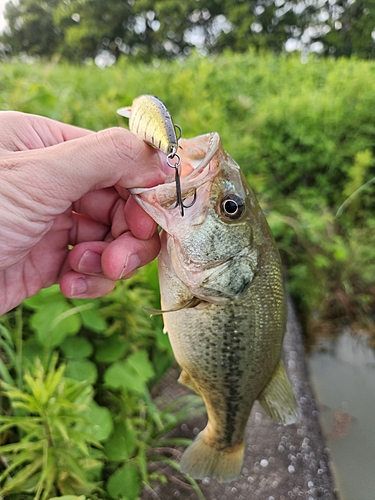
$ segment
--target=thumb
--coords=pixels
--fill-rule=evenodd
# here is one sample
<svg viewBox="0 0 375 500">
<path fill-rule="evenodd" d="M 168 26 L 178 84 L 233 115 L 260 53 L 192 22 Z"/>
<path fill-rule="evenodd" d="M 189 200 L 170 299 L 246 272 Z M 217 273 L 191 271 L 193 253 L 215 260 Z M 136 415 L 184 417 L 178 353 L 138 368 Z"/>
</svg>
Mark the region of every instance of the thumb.
<svg viewBox="0 0 375 500">
<path fill-rule="evenodd" d="M 35 189 L 39 189 L 43 194 L 57 201 L 72 203 L 90 191 L 115 186 L 124 188 L 143 187 L 150 187 L 164 182 L 165 178 L 163 171 L 162 161 L 157 151 L 125 129 L 115 127 L 74 139 L 45 148 L 16 153 L 18 161 L 29 164 L 27 169 L 21 169 L 24 175 L 32 176 L 31 183 L 35 194 Z M 30 168 L 30 161 L 35 168 Z"/>
</svg>

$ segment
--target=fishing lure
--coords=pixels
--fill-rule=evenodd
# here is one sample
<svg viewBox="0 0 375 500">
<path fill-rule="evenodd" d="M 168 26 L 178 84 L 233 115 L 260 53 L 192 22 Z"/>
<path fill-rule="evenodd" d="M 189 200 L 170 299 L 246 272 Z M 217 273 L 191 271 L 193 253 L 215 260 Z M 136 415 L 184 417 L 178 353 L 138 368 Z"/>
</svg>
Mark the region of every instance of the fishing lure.
<svg viewBox="0 0 375 500">
<path fill-rule="evenodd" d="M 130 131 L 146 142 L 159 149 L 167 155 L 167 163 L 169 167 L 175 169 L 176 195 L 177 200 L 174 208 L 180 207 L 181 216 L 184 216 L 184 210 L 193 206 L 196 200 L 196 193 L 193 200 L 189 205 L 185 205 L 182 198 L 181 187 L 181 177 L 180 172 L 181 158 L 178 154 L 178 142 L 182 134 L 181 128 L 173 123 L 172 117 L 163 102 L 157 97 L 150 95 L 142 95 L 134 99 L 132 106 L 118 109 L 116 113 L 129 119 L 129 127 Z M 176 137 L 176 128 L 180 134 Z"/>
</svg>

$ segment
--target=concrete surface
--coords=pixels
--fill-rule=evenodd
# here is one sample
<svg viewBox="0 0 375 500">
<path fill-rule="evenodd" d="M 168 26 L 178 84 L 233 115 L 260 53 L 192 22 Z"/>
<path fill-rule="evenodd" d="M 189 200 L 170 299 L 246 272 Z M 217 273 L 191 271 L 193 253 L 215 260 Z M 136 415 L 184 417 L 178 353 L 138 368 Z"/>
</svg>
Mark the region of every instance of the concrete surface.
<svg viewBox="0 0 375 500">
<path fill-rule="evenodd" d="M 141 500 L 167 500 L 171 499 L 190 500 L 204 499 L 211 500 L 292 500 L 296 499 L 315 500 L 338 500 L 339 496 L 333 479 L 329 456 L 319 419 L 319 411 L 311 385 L 306 363 L 300 328 L 292 304 L 289 303 L 288 324 L 284 343 L 283 356 L 301 415 L 299 423 L 284 427 L 273 422 L 256 403 L 253 408 L 246 430 L 246 440 L 247 444 L 242 475 L 236 482 L 223 484 L 213 480 L 198 481 L 203 497 L 199 497 L 192 487 L 178 471 L 159 463 L 154 464 L 155 470 L 168 476 L 168 483 L 154 485 L 143 492 Z M 173 368 L 164 378 L 157 389 L 157 398 L 165 404 L 189 392 L 176 382 L 180 369 Z M 171 434 L 175 437 L 193 438 L 197 432 L 205 427 L 206 419 L 204 415 L 190 420 L 183 424 Z M 183 449 L 174 451 L 171 456 L 178 459 Z"/>
</svg>

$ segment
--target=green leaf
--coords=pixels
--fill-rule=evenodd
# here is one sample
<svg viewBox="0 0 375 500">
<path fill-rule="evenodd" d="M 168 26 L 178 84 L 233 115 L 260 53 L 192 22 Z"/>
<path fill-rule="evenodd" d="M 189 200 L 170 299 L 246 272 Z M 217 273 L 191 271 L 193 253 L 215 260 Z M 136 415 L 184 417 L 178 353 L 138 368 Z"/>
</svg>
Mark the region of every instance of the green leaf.
<svg viewBox="0 0 375 500">
<path fill-rule="evenodd" d="M 0 490 L 0 495 L 4 495 L 7 493 L 18 492 L 22 492 L 25 482 L 32 478 L 36 472 L 43 466 L 43 458 L 39 458 L 33 462 L 34 463 L 29 464 L 24 467 L 5 484 L 4 488 Z"/>
<path fill-rule="evenodd" d="M 124 422 L 120 422 L 115 425 L 114 432 L 110 438 L 105 444 L 104 448 L 104 452 L 108 459 L 112 461 L 122 461 L 128 459 L 131 455 L 134 449 L 136 436 L 136 432 L 132 429 L 127 428 Z"/>
<path fill-rule="evenodd" d="M 41 356 L 42 350 L 43 352 L 42 346 L 38 340 L 35 335 L 28 338 L 28 339 L 24 341 L 23 346 L 22 353 L 24 360 L 26 359 L 32 363 L 33 365 L 35 358 L 36 358 Z"/>
<path fill-rule="evenodd" d="M 80 337 L 72 337 L 66 339 L 60 346 L 64 354 L 65 358 L 70 359 L 75 359 L 88 357 L 92 354 L 93 350 L 93 346 L 86 338 Z"/>
<path fill-rule="evenodd" d="M 146 390 L 145 384 L 142 378 L 138 374 L 135 370 L 128 366 L 125 361 L 118 361 L 108 368 L 105 373 L 104 378 L 105 383 L 110 387 L 115 388 L 119 388 L 123 387 L 134 393 L 139 394 L 144 394 Z"/>
<path fill-rule="evenodd" d="M 119 499 L 134 500 L 138 499 L 139 494 L 141 490 L 141 483 L 137 467 L 133 464 L 126 464 L 109 477 L 107 485 L 107 491 L 113 499 Z"/>
<path fill-rule="evenodd" d="M 14 343 L 12 339 L 11 335 L 9 331 L 4 325 L 0 324 L 0 337 L 3 337 L 8 345 L 14 347 Z"/>
<path fill-rule="evenodd" d="M 329 258 L 326 256 L 321 254 L 317 254 L 316 256 L 315 254 L 315 264 L 318 268 L 325 269 L 329 268 L 331 264 Z"/>
<path fill-rule="evenodd" d="M 127 341 L 119 340 L 117 336 L 113 334 L 113 336 L 106 338 L 102 345 L 101 344 L 96 354 L 96 361 L 104 363 L 111 363 L 118 360 L 122 358 L 129 345 Z"/>
<path fill-rule="evenodd" d="M 60 291 L 59 285 L 54 285 L 50 287 L 40 290 L 40 292 L 34 296 L 24 300 L 23 304 L 31 308 L 36 309 L 45 307 L 49 303 L 56 303 L 59 299 L 64 298 Z"/>
<path fill-rule="evenodd" d="M 345 262 L 345 261 L 348 257 L 348 249 L 343 246 L 339 247 L 339 246 L 334 250 L 333 255 L 336 260 L 340 262 Z"/>
<path fill-rule="evenodd" d="M 96 365 L 92 362 L 86 359 L 80 358 L 82 359 L 71 359 L 67 362 L 65 374 L 66 377 L 79 381 L 85 381 L 93 385 L 96 382 L 98 374 Z"/>
<path fill-rule="evenodd" d="M 107 325 L 105 320 L 99 308 L 101 304 L 99 299 L 73 299 L 71 302 L 77 307 L 82 311 L 80 311 L 83 323 L 85 327 L 92 331 L 99 333 L 106 331 Z"/>
<path fill-rule="evenodd" d="M 14 382 L 5 364 L 0 357 L 0 381 L 2 381 L 2 380 L 11 385 L 14 385 Z"/>
<path fill-rule="evenodd" d="M 105 332 L 107 328 L 107 324 L 105 320 L 101 315 L 99 310 L 95 309 L 90 309 L 81 312 L 83 323 L 85 327 L 94 332 L 100 333 Z"/>
<path fill-rule="evenodd" d="M 62 496 L 49 498 L 49 500 L 86 500 L 86 496 L 82 495 L 78 496 L 74 495 L 64 495 Z"/>
<path fill-rule="evenodd" d="M 89 432 L 95 440 L 99 441 L 103 441 L 107 439 L 113 430 L 113 423 L 112 416 L 110 412 L 107 408 L 99 406 L 95 402 L 91 402 L 89 406 L 88 410 L 85 414 L 85 418 L 92 424 L 90 431 L 86 426 L 85 431 Z"/>
<path fill-rule="evenodd" d="M 156 374 L 155 376 L 159 379 L 161 378 L 171 365 L 172 361 L 171 357 L 167 355 L 166 356 L 166 352 L 156 351 L 156 349 L 153 355 L 153 363 L 157 370 L 156 369 Z"/>
<path fill-rule="evenodd" d="M 71 335 L 77 333 L 81 326 L 81 321 L 80 317 L 77 313 L 73 313 L 66 300 L 59 300 L 56 302 L 48 303 L 43 307 L 37 309 L 36 313 L 32 316 L 30 324 L 37 334 L 37 338 L 42 345 L 48 345 L 51 347 L 61 344 L 67 335 Z"/>
<path fill-rule="evenodd" d="M 171 346 L 170 342 L 169 337 L 165 332 L 164 334 L 162 328 L 157 328 L 156 331 L 156 337 L 157 347 L 161 350 L 171 352 Z"/>
<path fill-rule="evenodd" d="M 129 356 L 125 361 L 126 365 L 133 369 L 139 376 L 144 382 L 146 382 L 154 377 L 155 373 L 153 367 L 148 358 L 147 352 L 143 350 L 135 353 Z"/>
</svg>

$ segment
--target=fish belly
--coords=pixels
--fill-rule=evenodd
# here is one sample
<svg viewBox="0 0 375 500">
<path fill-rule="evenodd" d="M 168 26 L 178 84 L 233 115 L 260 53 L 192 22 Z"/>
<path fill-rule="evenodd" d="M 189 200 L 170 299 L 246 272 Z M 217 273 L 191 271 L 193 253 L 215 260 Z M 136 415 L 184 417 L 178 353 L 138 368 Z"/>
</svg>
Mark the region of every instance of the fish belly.
<svg viewBox="0 0 375 500">
<path fill-rule="evenodd" d="M 271 376 L 279 359 L 281 340 L 275 342 L 267 332 L 263 335 L 255 330 L 255 316 L 249 309 L 239 304 L 229 304 L 225 306 L 214 304 L 202 303 L 196 307 L 168 314 L 166 326 L 176 359 L 183 371 L 180 381 L 200 394 L 206 405 L 209 421 L 210 438 L 215 447 L 224 449 L 242 443 L 244 438 L 244 431 L 253 403 Z"/>
<path fill-rule="evenodd" d="M 196 306 L 164 314 L 165 329 L 168 333 L 176 360 L 183 370 L 179 381 L 189 387 L 201 396 L 206 406 L 208 417 L 208 424 L 184 454 L 181 461 L 181 470 L 196 478 L 212 477 L 222 481 L 231 481 L 236 479 L 240 473 L 243 461 L 245 428 L 254 402 L 267 384 L 279 362 L 285 322 L 282 286 L 278 297 L 274 297 L 275 292 L 270 286 L 265 287 L 273 297 L 265 297 L 261 280 L 266 278 L 259 274 L 240 300 L 230 301 L 224 304 L 214 304 L 203 301 Z M 160 280 L 162 296 L 162 309 L 167 310 L 176 306 L 176 297 L 182 302 L 192 299 L 188 291 L 169 268 L 167 264 L 160 259 Z M 263 290 L 260 297 L 257 290 Z"/>
</svg>

